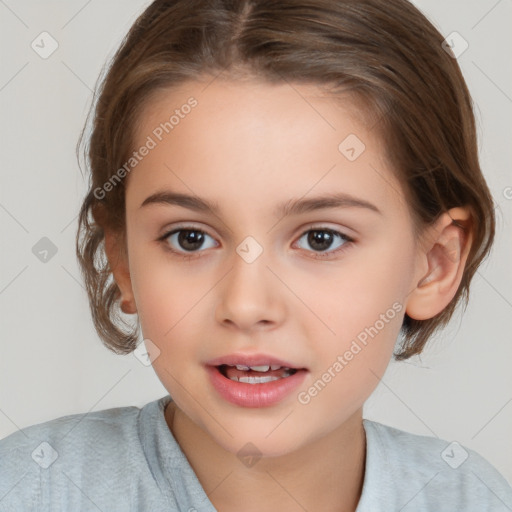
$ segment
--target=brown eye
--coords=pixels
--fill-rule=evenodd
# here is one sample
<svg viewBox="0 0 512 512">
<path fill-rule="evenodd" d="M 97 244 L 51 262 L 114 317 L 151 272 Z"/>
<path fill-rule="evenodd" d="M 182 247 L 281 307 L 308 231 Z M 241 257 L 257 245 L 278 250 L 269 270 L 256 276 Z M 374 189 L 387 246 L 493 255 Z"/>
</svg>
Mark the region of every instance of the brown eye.
<svg viewBox="0 0 512 512">
<path fill-rule="evenodd" d="M 204 246 L 206 238 L 211 238 L 208 234 L 203 231 L 196 229 L 191 229 L 179 228 L 168 233 L 160 239 L 169 245 L 172 251 L 181 253 L 192 252 L 196 252 Z"/>
<path fill-rule="evenodd" d="M 324 251 L 330 248 L 334 240 L 334 236 L 331 232 L 323 230 L 312 230 L 308 232 L 307 241 L 311 248 L 317 251 Z"/>
<path fill-rule="evenodd" d="M 331 229 L 323 228 L 314 228 L 303 233 L 299 240 L 305 238 L 307 244 L 312 250 L 316 254 L 315 257 L 325 257 L 322 253 L 326 253 L 326 256 L 329 256 L 337 253 L 345 248 L 348 243 L 353 242 L 353 239 L 340 232 Z M 334 250 L 328 251 L 336 242 L 338 239 L 338 244 Z M 307 247 L 300 247 L 309 250 Z"/>
</svg>

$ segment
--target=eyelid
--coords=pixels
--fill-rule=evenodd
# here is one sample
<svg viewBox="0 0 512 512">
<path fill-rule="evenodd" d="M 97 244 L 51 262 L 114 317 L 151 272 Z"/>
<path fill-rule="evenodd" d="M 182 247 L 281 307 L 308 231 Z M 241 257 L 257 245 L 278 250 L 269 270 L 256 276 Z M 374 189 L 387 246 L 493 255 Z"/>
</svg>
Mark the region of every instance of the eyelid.
<svg viewBox="0 0 512 512">
<path fill-rule="evenodd" d="M 302 235 L 311 230 L 323 230 L 330 231 L 341 234 L 348 239 L 355 240 L 357 235 L 349 234 L 355 231 L 346 227 L 336 226 L 331 226 L 332 223 L 328 222 L 314 222 L 310 223 L 300 229 L 299 232 Z"/>
<path fill-rule="evenodd" d="M 201 226 L 197 226 L 192 222 L 186 222 L 178 223 L 170 227 L 166 227 L 162 230 L 162 234 L 157 238 L 164 239 L 174 232 L 181 230 L 190 230 L 199 231 L 206 234 L 211 237 L 216 238 L 211 234 L 209 233 L 208 229 Z"/>
</svg>

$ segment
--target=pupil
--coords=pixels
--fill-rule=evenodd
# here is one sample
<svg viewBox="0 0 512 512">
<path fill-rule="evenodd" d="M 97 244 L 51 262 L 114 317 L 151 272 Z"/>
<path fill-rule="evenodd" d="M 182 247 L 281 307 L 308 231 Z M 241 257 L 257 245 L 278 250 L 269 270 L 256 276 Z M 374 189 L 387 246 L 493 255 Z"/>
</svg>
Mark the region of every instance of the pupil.
<svg viewBox="0 0 512 512">
<path fill-rule="evenodd" d="M 314 230 L 310 232 L 308 238 L 308 242 L 311 246 L 311 247 L 321 251 L 329 248 L 332 242 L 332 233 L 325 231 Z"/>
<path fill-rule="evenodd" d="M 192 251 L 198 248 L 202 245 L 204 238 L 204 234 L 198 231 L 190 231 L 184 230 L 179 233 L 178 240 L 180 245 L 183 249 Z"/>
</svg>

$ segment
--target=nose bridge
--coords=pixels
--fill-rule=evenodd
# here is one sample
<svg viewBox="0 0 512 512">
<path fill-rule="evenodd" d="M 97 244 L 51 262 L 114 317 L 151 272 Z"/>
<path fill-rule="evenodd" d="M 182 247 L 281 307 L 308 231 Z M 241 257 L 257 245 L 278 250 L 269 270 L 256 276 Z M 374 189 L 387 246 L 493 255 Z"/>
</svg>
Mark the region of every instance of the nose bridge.
<svg viewBox="0 0 512 512">
<path fill-rule="evenodd" d="M 269 263 L 269 251 L 263 245 L 263 243 L 258 242 L 254 236 L 250 235 L 244 238 L 236 247 L 232 260 L 232 269 L 228 278 L 230 292 L 242 296 L 253 297 L 255 302 L 261 303 L 267 293 L 267 289 L 269 285 L 269 275 L 271 275 L 267 267 Z"/>
<path fill-rule="evenodd" d="M 217 307 L 217 319 L 222 322 L 229 321 L 241 328 L 247 329 L 256 324 L 260 323 L 277 322 L 282 312 L 282 305 L 279 307 L 279 293 L 275 288 L 277 284 L 275 276 L 267 267 L 269 263 L 269 253 L 254 236 L 248 235 L 236 247 L 232 259 L 232 266 L 225 278 Z"/>
</svg>

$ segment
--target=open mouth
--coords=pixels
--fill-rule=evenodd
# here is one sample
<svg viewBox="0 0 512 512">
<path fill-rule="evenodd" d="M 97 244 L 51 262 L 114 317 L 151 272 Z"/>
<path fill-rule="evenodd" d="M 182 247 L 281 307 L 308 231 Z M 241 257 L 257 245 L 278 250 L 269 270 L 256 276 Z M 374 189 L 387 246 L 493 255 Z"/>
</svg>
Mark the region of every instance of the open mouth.
<svg viewBox="0 0 512 512">
<path fill-rule="evenodd" d="M 298 367 L 289 361 L 281 360 L 270 354 L 249 354 L 229 354 L 208 361 L 205 365 L 210 381 L 218 396 L 230 403 L 240 407 L 253 408 L 274 406 L 291 397 L 292 393 L 303 383 L 310 371 L 306 368 Z"/>
<path fill-rule="evenodd" d="M 221 364 L 221 365 L 216 366 L 217 370 L 226 378 L 236 382 L 252 384 L 262 384 L 287 378 L 295 374 L 298 370 L 294 368 L 285 367 L 278 365 L 260 365 L 256 366 L 236 365 Z"/>
</svg>

